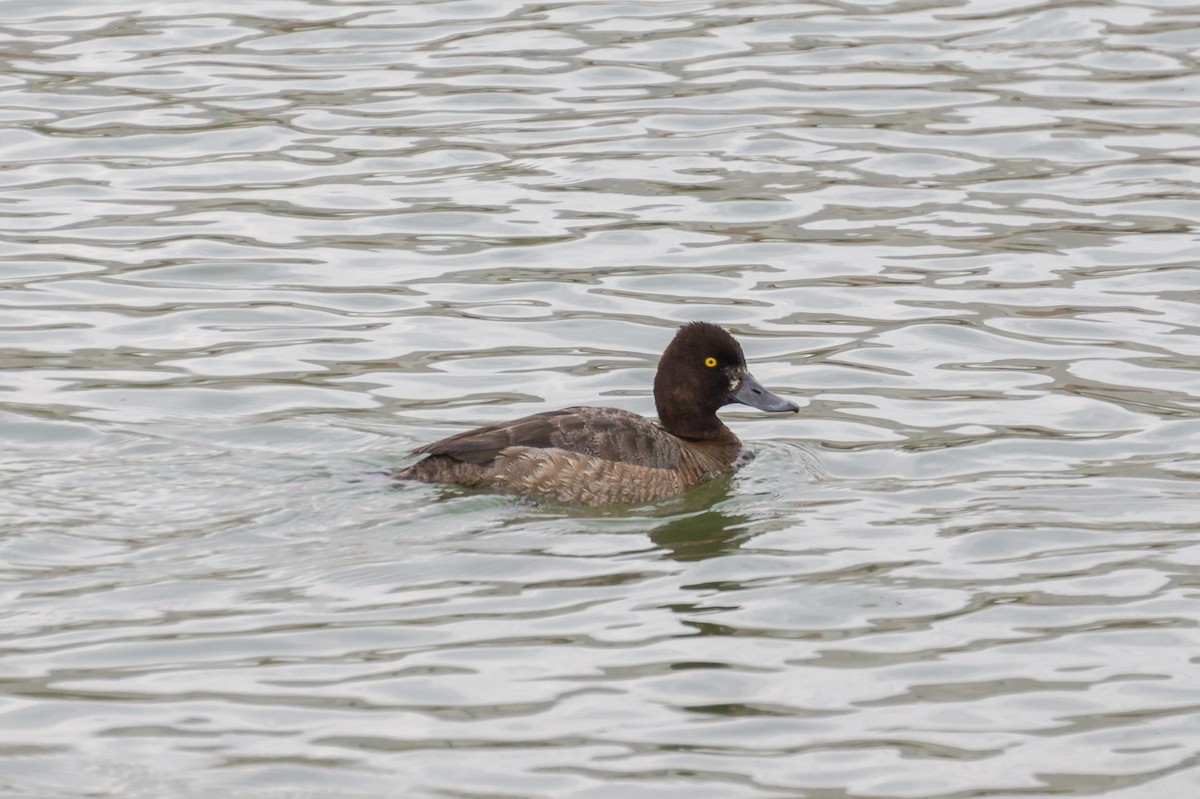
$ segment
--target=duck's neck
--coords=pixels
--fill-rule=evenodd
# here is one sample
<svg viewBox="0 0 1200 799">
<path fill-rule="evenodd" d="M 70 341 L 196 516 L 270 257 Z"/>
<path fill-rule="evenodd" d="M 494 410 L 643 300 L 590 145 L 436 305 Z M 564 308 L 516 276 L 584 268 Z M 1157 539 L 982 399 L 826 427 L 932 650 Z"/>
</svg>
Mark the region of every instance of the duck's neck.
<svg viewBox="0 0 1200 799">
<path fill-rule="evenodd" d="M 686 440 L 694 441 L 739 443 L 735 435 L 715 414 L 676 414 L 659 408 L 659 418 L 663 428 L 673 435 Z"/>
</svg>

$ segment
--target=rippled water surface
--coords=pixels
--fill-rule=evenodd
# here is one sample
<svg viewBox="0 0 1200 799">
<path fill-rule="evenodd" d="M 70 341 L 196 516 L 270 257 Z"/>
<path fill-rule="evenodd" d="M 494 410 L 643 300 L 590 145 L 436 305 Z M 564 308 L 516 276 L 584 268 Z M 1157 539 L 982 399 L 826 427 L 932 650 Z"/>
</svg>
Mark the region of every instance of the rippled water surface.
<svg viewBox="0 0 1200 799">
<path fill-rule="evenodd" d="M 610 3 L 11 0 L 0 4 L 0 600 L 0 795 L 16 797 L 1001 797 L 1195 797 L 1200 785 L 1200 8 L 1191 2 L 614 2 Z M 734 477 L 652 507 L 582 510 L 423 485 L 393 485 L 381 475 L 412 447 L 466 427 L 572 404 L 605 404 L 653 414 L 649 387 L 658 354 L 681 321 L 719 321 L 739 335 L 759 379 L 805 406 L 798 418 L 731 408 L 724 415 L 759 458 Z"/>
</svg>

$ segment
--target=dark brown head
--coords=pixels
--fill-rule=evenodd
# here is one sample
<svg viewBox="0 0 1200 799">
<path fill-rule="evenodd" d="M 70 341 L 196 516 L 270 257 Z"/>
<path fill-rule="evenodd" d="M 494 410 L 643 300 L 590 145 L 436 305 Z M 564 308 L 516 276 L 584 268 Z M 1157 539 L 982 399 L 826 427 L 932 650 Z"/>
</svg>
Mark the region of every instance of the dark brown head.
<svg viewBox="0 0 1200 799">
<path fill-rule="evenodd" d="M 683 326 L 666 349 L 660 361 L 654 383 L 654 396 L 660 421 L 666 430 L 684 439 L 705 439 L 720 436 L 726 429 L 716 415 L 717 410 L 727 404 L 742 403 L 766 411 L 798 411 L 798 405 L 768 392 L 749 373 L 741 347 L 729 333 L 717 325 L 703 322 L 692 322 Z"/>
</svg>

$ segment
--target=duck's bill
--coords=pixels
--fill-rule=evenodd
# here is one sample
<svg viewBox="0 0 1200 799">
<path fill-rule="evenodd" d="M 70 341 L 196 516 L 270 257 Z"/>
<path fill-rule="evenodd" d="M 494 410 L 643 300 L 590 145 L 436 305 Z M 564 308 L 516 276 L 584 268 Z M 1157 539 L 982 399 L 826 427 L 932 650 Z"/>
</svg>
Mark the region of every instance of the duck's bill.
<svg viewBox="0 0 1200 799">
<path fill-rule="evenodd" d="M 767 412 L 798 412 L 799 406 L 795 403 L 778 396 L 765 389 L 754 377 L 746 373 L 742 378 L 738 387 L 732 394 L 732 400 Z"/>
</svg>

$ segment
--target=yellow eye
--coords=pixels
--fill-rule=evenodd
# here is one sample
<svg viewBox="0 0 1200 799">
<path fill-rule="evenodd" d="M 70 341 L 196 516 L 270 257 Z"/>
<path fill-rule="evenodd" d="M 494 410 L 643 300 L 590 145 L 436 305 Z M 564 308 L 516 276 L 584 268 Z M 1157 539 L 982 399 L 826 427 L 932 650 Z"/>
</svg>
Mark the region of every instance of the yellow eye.
<svg viewBox="0 0 1200 799">
<path fill-rule="evenodd" d="M 717 360 L 712 356 L 706 358 L 704 362 L 706 366 L 711 368 L 717 366 Z"/>
</svg>

